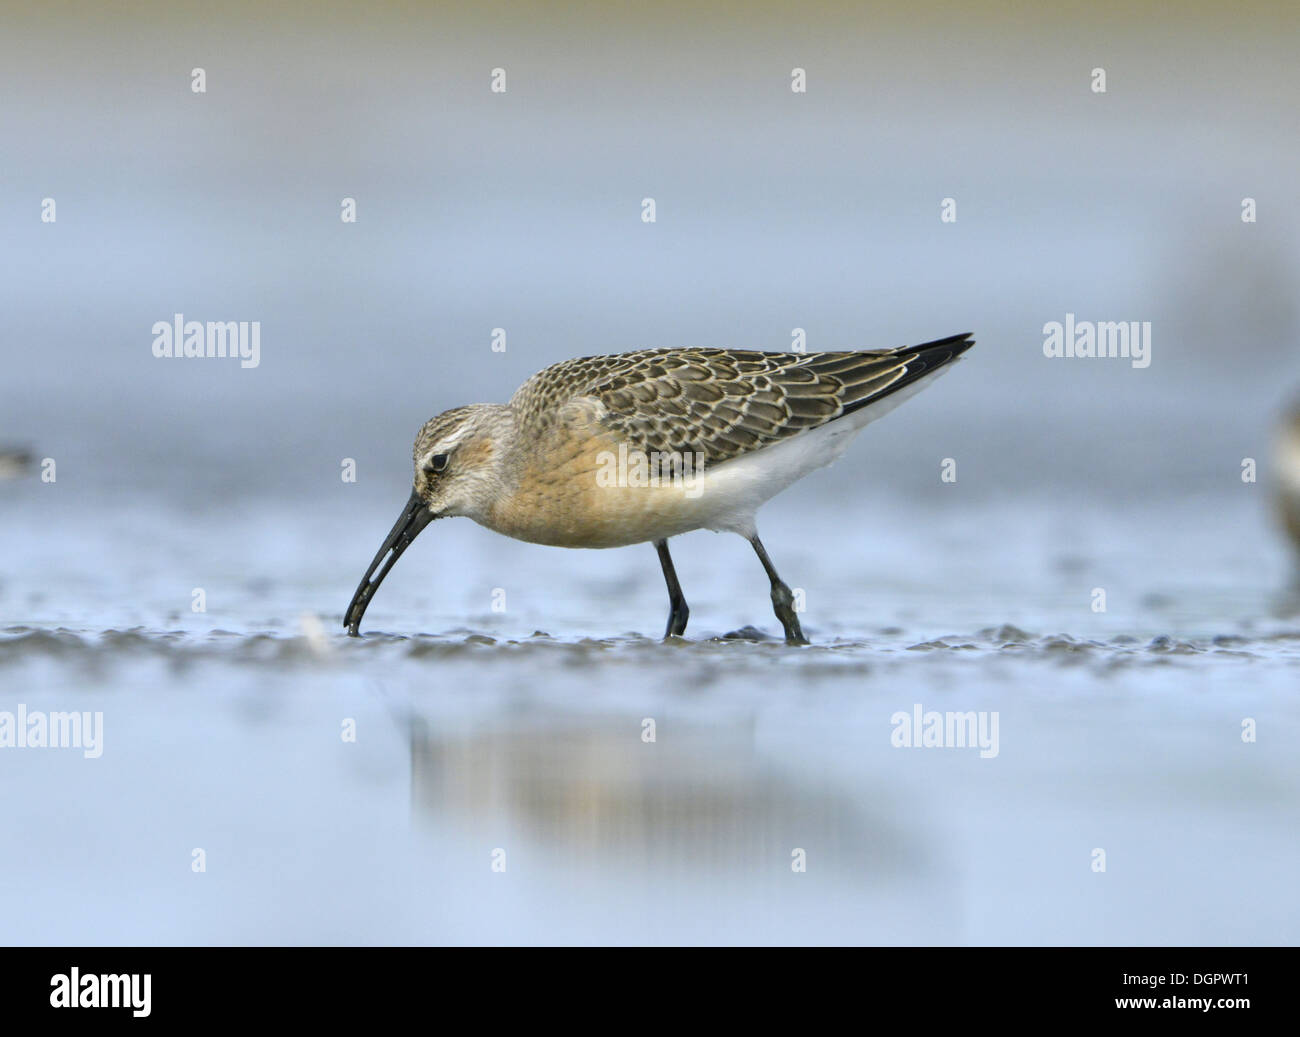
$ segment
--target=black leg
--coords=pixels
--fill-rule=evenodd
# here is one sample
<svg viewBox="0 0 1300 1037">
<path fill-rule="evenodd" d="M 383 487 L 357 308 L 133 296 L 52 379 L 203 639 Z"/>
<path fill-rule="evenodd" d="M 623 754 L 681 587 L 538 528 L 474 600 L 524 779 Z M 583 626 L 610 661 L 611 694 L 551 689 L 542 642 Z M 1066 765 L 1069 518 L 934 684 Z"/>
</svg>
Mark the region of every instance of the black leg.
<svg viewBox="0 0 1300 1037">
<path fill-rule="evenodd" d="M 668 547 L 666 539 L 654 541 L 658 553 L 668 589 L 670 601 L 670 611 L 665 638 L 682 635 L 686 628 L 689 616 L 689 609 L 682 593 Z"/>
<path fill-rule="evenodd" d="M 802 633 L 800 625 L 793 607 L 793 596 L 788 586 L 781 581 L 756 532 L 750 541 L 764 567 L 771 582 L 771 596 L 776 617 L 780 620 L 784 628 L 787 644 L 808 644 Z"/>
</svg>

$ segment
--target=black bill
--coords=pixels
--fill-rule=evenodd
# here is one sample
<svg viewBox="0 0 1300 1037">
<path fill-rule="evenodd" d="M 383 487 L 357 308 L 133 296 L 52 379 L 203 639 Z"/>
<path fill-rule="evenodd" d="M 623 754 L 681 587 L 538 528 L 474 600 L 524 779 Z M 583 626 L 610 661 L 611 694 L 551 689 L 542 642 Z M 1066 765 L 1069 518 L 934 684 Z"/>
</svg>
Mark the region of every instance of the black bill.
<svg viewBox="0 0 1300 1037">
<path fill-rule="evenodd" d="M 358 636 L 358 628 L 365 611 L 379 586 L 397 560 L 423 529 L 436 517 L 416 492 L 414 490 L 404 509 L 372 561 L 356 591 L 345 614 L 343 622 L 350 636 Z"/>
</svg>

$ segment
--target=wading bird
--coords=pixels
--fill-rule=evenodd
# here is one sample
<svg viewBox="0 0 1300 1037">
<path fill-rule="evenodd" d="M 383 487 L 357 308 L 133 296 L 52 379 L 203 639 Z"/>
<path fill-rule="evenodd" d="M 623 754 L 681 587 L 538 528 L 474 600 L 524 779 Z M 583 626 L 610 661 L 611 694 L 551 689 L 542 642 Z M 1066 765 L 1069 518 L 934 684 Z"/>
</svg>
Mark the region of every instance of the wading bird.
<svg viewBox="0 0 1300 1037">
<path fill-rule="evenodd" d="M 416 536 L 436 519 L 463 515 L 496 532 L 533 543 L 574 548 L 607 548 L 650 542 L 657 550 L 669 593 L 670 611 L 665 638 L 684 633 L 689 613 L 668 548 L 668 538 L 699 528 L 736 532 L 750 541 L 770 581 L 772 604 L 789 643 L 806 644 L 788 587 L 780 578 L 755 529 L 756 509 L 796 480 L 838 458 L 858 431 L 920 389 L 975 343 L 967 334 L 914 346 L 877 351 L 781 353 L 698 348 L 648 350 L 567 360 L 530 377 L 506 404 L 474 404 L 447 411 L 426 422 L 415 439 L 413 488 L 407 504 L 369 566 L 343 618 L 353 637 L 380 583 Z"/>
</svg>

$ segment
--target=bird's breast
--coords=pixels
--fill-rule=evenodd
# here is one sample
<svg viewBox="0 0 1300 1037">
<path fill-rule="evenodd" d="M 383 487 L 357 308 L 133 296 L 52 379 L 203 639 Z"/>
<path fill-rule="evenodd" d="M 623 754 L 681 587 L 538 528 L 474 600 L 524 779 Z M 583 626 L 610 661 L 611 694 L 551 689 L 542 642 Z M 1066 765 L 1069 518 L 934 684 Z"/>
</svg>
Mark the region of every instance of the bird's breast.
<svg viewBox="0 0 1300 1037">
<path fill-rule="evenodd" d="M 673 456 L 636 448 L 602 430 L 564 425 L 526 445 L 514 459 L 514 477 L 482 521 L 490 528 L 519 540 L 556 546 L 590 548 L 616 547 L 664 538 L 707 525 L 708 507 L 704 492 L 704 474 L 694 458 Z"/>
</svg>

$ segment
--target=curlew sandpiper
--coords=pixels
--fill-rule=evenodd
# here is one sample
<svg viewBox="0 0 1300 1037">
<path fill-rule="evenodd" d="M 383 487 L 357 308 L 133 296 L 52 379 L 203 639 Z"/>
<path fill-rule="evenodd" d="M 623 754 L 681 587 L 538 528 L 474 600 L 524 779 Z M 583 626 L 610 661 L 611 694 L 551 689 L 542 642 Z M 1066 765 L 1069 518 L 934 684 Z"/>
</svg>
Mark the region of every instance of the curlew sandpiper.
<svg viewBox="0 0 1300 1037">
<path fill-rule="evenodd" d="M 848 352 L 780 353 L 699 348 L 646 350 L 563 361 L 529 378 L 506 404 L 477 404 L 451 409 L 429 420 L 415 437 L 413 490 L 405 507 L 368 568 L 343 618 L 353 637 L 378 586 L 416 536 L 435 519 L 462 515 L 504 535 L 534 543 L 575 548 L 606 548 L 649 542 L 655 545 L 669 592 L 670 612 L 665 638 L 684 633 L 689 613 L 668 549 L 668 538 L 700 528 L 738 533 L 750 541 L 770 580 L 772 604 L 789 643 L 806 644 L 788 587 L 780 578 L 757 533 L 754 514 L 763 503 L 806 474 L 837 459 L 860 429 L 916 392 L 974 344 L 969 334 L 898 349 Z"/>
</svg>

